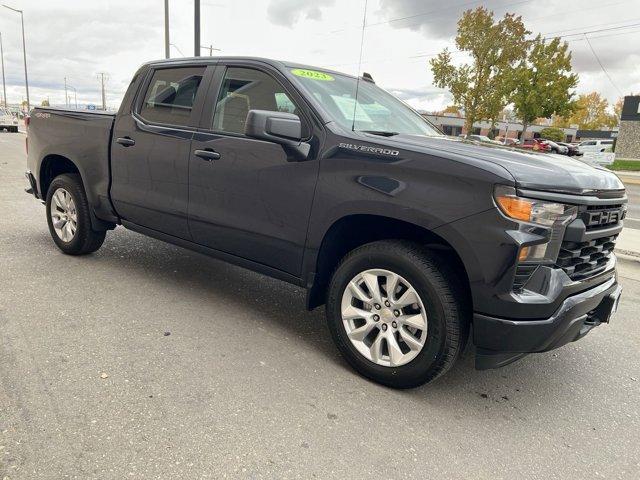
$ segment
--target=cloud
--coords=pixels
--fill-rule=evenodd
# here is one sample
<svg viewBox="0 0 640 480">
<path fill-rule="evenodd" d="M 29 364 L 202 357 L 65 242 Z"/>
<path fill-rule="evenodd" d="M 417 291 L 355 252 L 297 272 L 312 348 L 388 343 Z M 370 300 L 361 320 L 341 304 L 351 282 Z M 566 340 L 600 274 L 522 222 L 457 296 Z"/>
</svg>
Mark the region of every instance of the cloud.
<svg viewBox="0 0 640 480">
<path fill-rule="evenodd" d="M 336 0 L 271 0 L 267 10 L 268 19 L 273 23 L 281 26 L 292 27 L 300 20 L 304 18 L 317 21 L 322 20 L 322 8 L 333 6 Z"/>
</svg>

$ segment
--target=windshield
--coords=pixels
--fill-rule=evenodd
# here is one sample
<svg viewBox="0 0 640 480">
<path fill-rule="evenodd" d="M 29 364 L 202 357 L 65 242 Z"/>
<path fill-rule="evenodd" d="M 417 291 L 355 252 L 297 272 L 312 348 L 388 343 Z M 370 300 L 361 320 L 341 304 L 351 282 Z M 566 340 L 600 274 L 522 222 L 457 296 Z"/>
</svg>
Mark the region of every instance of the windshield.
<svg viewBox="0 0 640 480">
<path fill-rule="evenodd" d="M 368 81 L 360 80 L 358 89 L 357 106 L 355 105 L 356 79 L 352 77 L 331 73 L 320 72 L 311 70 L 294 69 L 290 72 L 297 76 L 304 89 L 319 101 L 338 124 L 348 130 L 363 131 L 388 135 L 401 134 L 407 134 L 427 136 L 441 136 L 442 134 L 432 126 L 420 115 L 390 94 Z"/>
</svg>

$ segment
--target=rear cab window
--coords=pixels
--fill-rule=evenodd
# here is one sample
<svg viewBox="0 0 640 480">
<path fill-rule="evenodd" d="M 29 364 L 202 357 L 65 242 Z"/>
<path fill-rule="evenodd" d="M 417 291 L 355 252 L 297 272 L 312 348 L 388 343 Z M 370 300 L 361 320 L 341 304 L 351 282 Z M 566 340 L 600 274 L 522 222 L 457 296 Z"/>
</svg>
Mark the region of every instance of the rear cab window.
<svg viewBox="0 0 640 480">
<path fill-rule="evenodd" d="M 195 124 L 192 117 L 196 95 L 200 87 L 206 67 L 165 68 L 154 71 L 138 110 L 138 114 L 145 120 L 152 123 L 181 126 L 187 126 Z"/>
</svg>

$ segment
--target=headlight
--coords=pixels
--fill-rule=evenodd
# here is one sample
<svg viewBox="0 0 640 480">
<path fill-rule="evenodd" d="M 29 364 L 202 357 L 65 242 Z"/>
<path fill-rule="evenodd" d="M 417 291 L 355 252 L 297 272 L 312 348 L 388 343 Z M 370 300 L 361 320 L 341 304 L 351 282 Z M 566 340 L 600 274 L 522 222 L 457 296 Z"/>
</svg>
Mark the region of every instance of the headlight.
<svg viewBox="0 0 640 480">
<path fill-rule="evenodd" d="M 577 207 L 563 204 L 534 199 L 519 197 L 514 188 L 497 185 L 494 191 L 494 196 L 496 203 L 503 214 L 514 220 L 538 225 L 551 228 L 551 235 L 548 242 L 529 246 L 523 246 L 520 250 L 518 257 L 519 262 L 554 263 L 557 258 L 566 226 L 577 217 Z"/>
</svg>

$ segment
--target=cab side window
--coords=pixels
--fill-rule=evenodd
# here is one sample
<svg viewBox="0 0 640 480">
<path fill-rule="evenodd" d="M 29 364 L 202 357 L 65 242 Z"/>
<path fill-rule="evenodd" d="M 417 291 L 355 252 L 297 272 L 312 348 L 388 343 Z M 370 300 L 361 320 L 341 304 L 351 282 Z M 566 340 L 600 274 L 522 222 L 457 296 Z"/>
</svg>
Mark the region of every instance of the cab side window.
<svg viewBox="0 0 640 480">
<path fill-rule="evenodd" d="M 145 120 L 155 123 L 184 126 L 188 126 L 190 120 L 195 98 L 204 74 L 205 67 L 193 67 L 189 68 L 181 68 L 159 69 L 154 72 L 144 97 L 139 113 Z"/>
<path fill-rule="evenodd" d="M 213 123 L 213 130 L 227 133 L 244 134 L 247 114 L 251 110 L 261 110 L 285 112 L 299 115 L 303 124 L 303 137 L 307 136 L 308 129 L 295 104 L 283 86 L 271 76 L 261 71 L 248 68 L 236 67 L 229 67 L 226 71 L 215 108 Z"/>
</svg>

